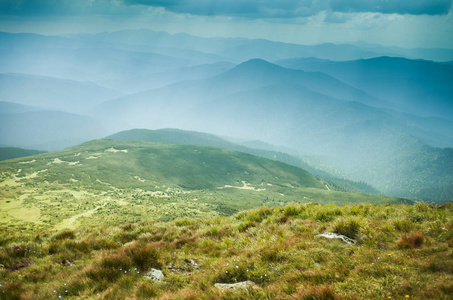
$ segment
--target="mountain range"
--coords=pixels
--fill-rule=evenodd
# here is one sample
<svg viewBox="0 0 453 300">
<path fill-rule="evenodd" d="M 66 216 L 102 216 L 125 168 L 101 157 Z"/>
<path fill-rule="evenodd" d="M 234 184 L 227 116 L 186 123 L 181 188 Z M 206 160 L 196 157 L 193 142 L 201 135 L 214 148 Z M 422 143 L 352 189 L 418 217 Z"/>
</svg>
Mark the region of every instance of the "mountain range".
<svg viewBox="0 0 453 300">
<path fill-rule="evenodd" d="M 453 173 L 451 149 L 453 145 L 452 67 L 453 51 L 446 49 L 405 49 L 366 44 L 335 45 L 327 44 L 310 46 L 280 43 L 263 40 L 206 38 L 144 30 L 133 30 L 108 33 L 51 36 L 0 33 L 0 129 L 0 145 L 42 150 L 57 150 L 126 130 L 137 128 L 155 129 L 174 128 L 207 133 L 246 143 L 254 140 L 254 152 L 271 149 L 288 156 L 286 161 L 322 175 L 367 183 L 380 192 L 393 196 L 446 201 L 451 199 Z"/>
</svg>

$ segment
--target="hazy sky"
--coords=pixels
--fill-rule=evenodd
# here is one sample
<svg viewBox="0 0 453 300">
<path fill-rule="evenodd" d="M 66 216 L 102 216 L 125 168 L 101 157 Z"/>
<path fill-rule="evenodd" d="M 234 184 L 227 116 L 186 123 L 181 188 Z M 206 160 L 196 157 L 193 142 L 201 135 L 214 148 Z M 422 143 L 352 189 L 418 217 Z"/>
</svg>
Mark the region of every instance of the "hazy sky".
<svg viewBox="0 0 453 300">
<path fill-rule="evenodd" d="M 93 33 L 126 29 L 145 28 L 173 33 L 184 32 L 200 36 L 263 38 L 272 40 L 305 44 L 314 44 L 328 42 L 350 42 L 361 41 L 406 47 L 434 47 L 453 48 L 453 17 L 452 0 L 0 0 L 0 31 L 13 32 L 30 32 L 44 34 L 58 34 L 84 32 Z"/>
</svg>

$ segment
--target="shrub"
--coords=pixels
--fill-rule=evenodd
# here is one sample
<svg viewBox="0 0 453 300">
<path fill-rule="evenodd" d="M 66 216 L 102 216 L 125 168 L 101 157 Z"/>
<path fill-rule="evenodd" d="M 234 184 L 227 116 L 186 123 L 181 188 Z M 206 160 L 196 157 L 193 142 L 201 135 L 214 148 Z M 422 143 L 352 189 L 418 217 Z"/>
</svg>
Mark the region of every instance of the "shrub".
<svg viewBox="0 0 453 300">
<path fill-rule="evenodd" d="M 174 240 L 171 244 L 171 245 L 177 249 L 181 249 L 183 247 L 187 244 L 193 244 L 195 240 L 195 238 L 193 237 L 191 238 L 182 238 Z"/>
<path fill-rule="evenodd" d="M 147 282 L 140 282 L 137 286 L 136 293 L 136 297 L 140 299 L 146 299 L 159 296 L 158 295 L 158 291 L 154 286 Z"/>
<path fill-rule="evenodd" d="M 295 216 L 301 213 L 304 209 L 304 207 L 302 206 L 297 206 L 293 204 L 285 207 L 283 212 L 284 216 L 290 217 L 291 216 Z"/>
<path fill-rule="evenodd" d="M 271 215 L 273 211 L 271 209 L 267 208 L 263 208 L 261 209 L 255 210 L 251 212 L 247 215 L 247 220 L 257 222 L 262 222 L 265 218 L 266 220 L 267 216 Z"/>
<path fill-rule="evenodd" d="M 277 262 L 281 262 L 285 260 L 285 256 L 281 254 L 279 250 L 275 248 L 271 249 L 264 250 L 261 254 L 261 260 L 265 262 L 273 263 Z"/>
<path fill-rule="evenodd" d="M 175 223 L 176 226 L 180 227 L 187 226 L 191 225 L 190 221 L 186 219 L 181 219 L 183 220 L 177 220 Z"/>
<path fill-rule="evenodd" d="M 161 268 L 161 264 L 159 261 L 160 255 L 158 251 L 150 244 L 143 241 L 135 243 L 128 247 L 124 250 L 125 254 L 131 259 L 135 266 L 139 268 L 142 271 L 146 271 L 153 267 L 154 268 Z"/>
<path fill-rule="evenodd" d="M 346 219 L 342 219 L 337 222 L 334 227 L 334 232 L 354 239 L 357 238 L 357 237 L 361 230 L 361 223 L 360 219 L 356 218 L 350 218 Z"/>
<path fill-rule="evenodd" d="M 117 254 L 111 254 L 107 255 L 96 265 L 92 269 L 88 271 L 88 277 L 95 280 L 100 281 L 115 281 L 123 274 L 123 270 L 129 270 L 132 266 L 132 260 L 128 256 L 123 253 L 119 253 Z"/>
<path fill-rule="evenodd" d="M 248 228 L 252 227 L 256 227 L 257 225 L 257 223 L 253 221 L 248 221 L 241 223 L 238 227 L 239 232 L 244 232 L 248 230 Z"/>
<path fill-rule="evenodd" d="M 19 283 L 8 283 L 3 286 L 2 291 L 0 294 L 0 299 L 17 300 L 23 299 L 22 298 L 23 288 L 21 284 Z"/>
<path fill-rule="evenodd" d="M 302 292 L 302 295 L 300 295 L 296 296 L 297 299 L 312 300 L 336 300 L 340 299 L 340 296 L 336 294 L 332 288 L 328 286 L 315 286 L 308 290 Z"/>
<path fill-rule="evenodd" d="M 324 207 L 320 208 L 316 213 L 314 219 L 321 222 L 328 222 L 332 221 L 338 216 L 342 214 L 341 210 L 338 208 L 334 208 L 332 209 L 328 207 Z"/>
<path fill-rule="evenodd" d="M 395 229 L 401 232 L 410 232 L 413 228 L 413 222 L 407 219 L 398 219 L 393 221 L 393 225 Z"/>
<path fill-rule="evenodd" d="M 70 230 L 66 230 L 61 232 L 56 235 L 55 234 L 55 239 L 58 240 L 70 239 L 74 239 L 75 237 L 75 232 Z"/>
<path fill-rule="evenodd" d="M 401 236 L 401 240 L 398 243 L 398 247 L 404 249 L 408 249 L 421 248 L 424 242 L 424 238 L 422 234 L 418 232 L 415 232 L 409 235 L 404 234 Z"/>
<path fill-rule="evenodd" d="M 277 222 L 278 223 L 283 224 L 288 222 L 289 221 L 289 217 L 285 215 L 283 216 L 282 216 L 276 220 Z"/>
</svg>

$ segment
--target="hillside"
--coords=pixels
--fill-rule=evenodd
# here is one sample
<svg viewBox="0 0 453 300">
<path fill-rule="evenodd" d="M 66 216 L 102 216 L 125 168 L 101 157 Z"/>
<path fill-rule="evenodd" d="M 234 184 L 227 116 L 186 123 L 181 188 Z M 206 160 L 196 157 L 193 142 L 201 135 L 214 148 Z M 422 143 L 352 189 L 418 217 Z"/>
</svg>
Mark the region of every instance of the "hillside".
<svg viewBox="0 0 453 300">
<path fill-rule="evenodd" d="M 279 148 L 274 146 L 261 143 L 257 141 L 250 143 L 246 142 L 246 146 L 228 141 L 215 135 L 199 132 L 174 129 L 161 129 L 157 130 L 139 129 L 133 129 L 116 133 L 105 138 L 120 141 L 143 141 L 168 144 L 191 145 L 207 146 L 211 147 L 222 148 L 238 151 L 265 158 L 282 162 L 305 170 L 315 175 L 328 179 L 329 184 L 335 187 L 336 190 L 348 192 L 361 192 L 375 194 L 379 194 L 379 192 L 370 186 L 363 183 L 355 182 L 339 178 L 327 172 L 315 168 L 304 162 L 302 158 L 290 155 L 281 151 L 271 150 L 273 148 Z"/>
<path fill-rule="evenodd" d="M 402 203 L 401 199 L 388 197 L 330 191 L 329 183 L 301 169 L 278 162 L 230 150 L 198 146 L 167 145 L 147 142 L 120 142 L 109 140 L 99 140 L 86 143 L 66 150 L 0 162 L 1 181 L 0 197 L 1 201 L 0 226 L 19 229 L 56 228 L 73 228 L 81 225 L 114 225 L 146 219 L 164 221 L 185 217 L 196 217 L 234 214 L 239 211 L 264 206 L 276 206 L 291 202 L 350 203 Z"/>
<path fill-rule="evenodd" d="M 274 208 L 263 208 L 243 212 L 227 218 L 215 217 L 199 219 L 182 219 L 169 223 L 160 223 L 145 219 L 139 223 L 114 226 L 85 227 L 74 230 L 29 232 L 21 233 L 1 228 L 0 251 L 1 276 L 0 299 L 55 299 L 59 298 L 120 299 L 315 299 L 451 299 L 453 295 L 453 233 L 452 204 L 436 207 L 421 203 L 414 205 L 371 205 L 367 204 L 340 206 L 311 204 L 295 204 Z M 349 245 L 338 239 L 327 239 L 317 235 L 332 232 L 352 238 L 354 243 Z M 246 289 L 226 290 L 216 284 L 231 284 L 250 280 Z M 152 269 L 163 271 L 160 283 L 144 276 Z"/>
</svg>

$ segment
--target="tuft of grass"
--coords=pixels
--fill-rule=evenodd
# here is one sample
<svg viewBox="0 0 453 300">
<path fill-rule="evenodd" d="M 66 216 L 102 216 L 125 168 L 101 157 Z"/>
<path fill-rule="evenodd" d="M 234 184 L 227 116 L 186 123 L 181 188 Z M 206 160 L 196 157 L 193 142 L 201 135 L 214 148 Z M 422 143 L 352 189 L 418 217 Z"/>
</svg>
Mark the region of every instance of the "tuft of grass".
<svg viewBox="0 0 453 300">
<path fill-rule="evenodd" d="M 161 268 L 163 264 L 159 263 L 160 255 L 159 251 L 151 244 L 143 241 L 138 241 L 127 247 L 122 251 L 126 256 L 130 258 L 134 266 L 136 266 L 139 270 L 144 271 L 148 270 L 152 267 L 153 268 Z"/>
<path fill-rule="evenodd" d="M 56 241 L 57 240 L 74 239 L 75 237 L 75 232 L 71 230 L 65 230 L 61 232 L 56 234 L 55 237 Z"/>
<path fill-rule="evenodd" d="M 356 239 L 361 231 L 363 227 L 362 222 L 359 218 L 355 217 L 351 217 L 349 218 L 344 218 L 335 223 L 334 228 L 334 232 L 348 237 L 354 239 Z"/>
<path fill-rule="evenodd" d="M 398 243 L 398 247 L 404 249 L 410 249 L 421 248 L 425 240 L 424 235 L 419 232 L 415 232 L 408 235 L 404 234 L 402 235 L 400 240 Z"/>
<path fill-rule="evenodd" d="M 155 286 L 148 282 L 139 282 L 136 287 L 136 291 L 135 296 L 139 299 L 147 299 L 156 297 L 159 295 L 159 291 Z"/>
</svg>

